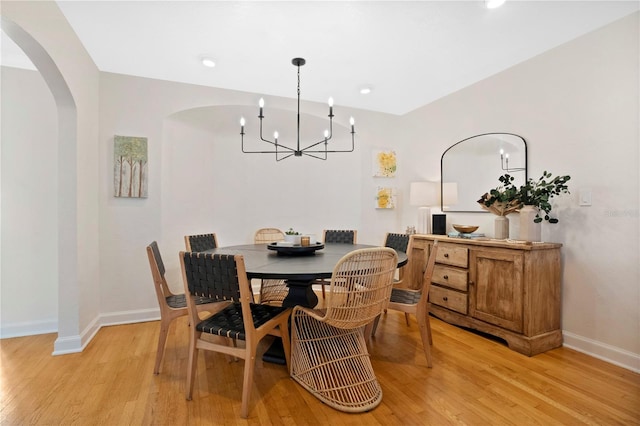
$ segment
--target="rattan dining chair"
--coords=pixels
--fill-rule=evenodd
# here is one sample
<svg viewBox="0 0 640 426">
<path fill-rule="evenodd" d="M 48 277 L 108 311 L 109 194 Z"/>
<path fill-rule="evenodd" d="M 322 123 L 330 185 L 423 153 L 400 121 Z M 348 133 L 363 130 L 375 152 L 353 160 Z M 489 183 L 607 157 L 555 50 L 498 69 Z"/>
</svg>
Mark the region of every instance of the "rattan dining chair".
<svg viewBox="0 0 640 426">
<path fill-rule="evenodd" d="M 429 315 L 429 305 L 428 301 L 429 293 L 438 247 L 438 241 L 435 241 L 431 247 L 429 256 L 425 270 L 423 274 L 420 288 L 416 289 L 394 287 L 391 293 L 390 299 L 387 309 L 397 310 L 405 313 L 405 315 L 411 314 L 415 315 L 418 323 L 424 352 L 426 357 L 428 367 L 432 368 L 432 360 L 431 347 L 433 343 Z M 379 317 L 372 323 L 372 330 L 371 334 L 375 335 L 379 321 Z"/>
<path fill-rule="evenodd" d="M 154 367 L 154 374 L 159 374 L 169 329 L 171 323 L 176 318 L 187 315 L 187 306 L 185 294 L 173 294 L 169 287 L 165 277 L 165 267 L 156 241 L 153 241 L 146 249 L 154 284 L 156 294 L 160 310 L 160 329 L 155 362 Z M 211 311 L 216 301 L 209 299 L 200 297 L 195 299 L 198 311 Z"/>
<path fill-rule="evenodd" d="M 284 280 L 278 279 L 262 279 L 260 289 L 260 303 L 276 305 L 281 306 L 288 293 L 288 289 Z M 285 241 L 284 232 L 276 228 L 262 228 L 257 230 L 254 236 L 254 244 L 268 244 L 274 242 Z"/>
<path fill-rule="evenodd" d="M 382 399 L 382 391 L 373 370 L 363 334 L 363 326 L 372 322 L 382 311 L 388 302 L 393 284 L 393 275 L 397 265 L 397 254 L 391 248 L 378 247 L 356 250 L 344 256 L 334 268 L 324 309 L 320 310 L 295 305 L 292 315 L 291 377 L 321 401 L 338 410 L 348 412 L 364 412 L 376 407 Z"/>
<path fill-rule="evenodd" d="M 290 366 L 290 345 L 288 324 L 291 308 L 286 308 L 252 303 L 252 296 L 242 255 L 232 255 L 188 252 L 180 252 L 180 259 L 190 321 L 196 326 L 190 327 L 190 333 L 186 391 L 186 398 L 191 401 L 195 382 L 199 349 L 222 353 L 244 359 L 244 371 L 242 388 L 241 417 L 248 418 L 250 396 L 253 382 L 257 348 L 261 340 L 268 335 L 281 336 L 285 354 L 286 364 Z M 226 307 L 203 320 L 198 319 L 196 303 L 197 297 L 206 297 L 217 300 L 230 302 Z M 206 338 L 202 334 L 218 336 L 234 340 L 245 340 L 244 347 L 225 344 L 230 342 L 218 343 Z"/>
<path fill-rule="evenodd" d="M 186 251 L 191 252 L 200 252 L 208 250 L 217 248 L 218 244 L 217 237 L 215 233 L 211 233 L 209 234 L 186 235 L 184 236 Z"/>
<path fill-rule="evenodd" d="M 357 230 L 323 230 L 323 243 L 328 243 L 356 244 L 357 240 Z M 318 284 L 321 286 L 322 296 L 324 300 L 326 297 L 326 293 L 325 288 L 329 283 L 329 281 L 324 279 L 319 279 L 313 284 Z"/>
</svg>

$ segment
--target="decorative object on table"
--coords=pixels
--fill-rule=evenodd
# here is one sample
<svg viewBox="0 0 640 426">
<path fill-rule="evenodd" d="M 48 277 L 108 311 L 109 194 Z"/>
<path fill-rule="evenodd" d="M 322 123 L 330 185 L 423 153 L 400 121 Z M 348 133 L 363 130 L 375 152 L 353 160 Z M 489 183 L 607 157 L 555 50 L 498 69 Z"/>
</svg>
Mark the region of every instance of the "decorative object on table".
<svg viewBox="0 0 640 426">
<path fill-rule="evenodd" d="M 415 226 L 407 226 L 405 233 L 408 235 L 412 235 L 417 233 L 416 232 Z"/>
<path fill-rule="evenodd" d="M 482 208 L 498 216 L 494 222 L 494 238 L 499 239 L 509 239 L 509 221 L 507 215 L 518 210 L 522 205 L 518 198 L 518 189 L 512 182 L 516 179 L 508 174 L 499 177 L 500 185 L 481 196 L 478 202 Z"/>
<path fill-rule="evenodd" d="M 559 219 L 550 216 L 552 208 L 551 202 L 552 198 L 561 194 L 569 194 L 567 182 L 571 179 L 569 175 L 552 177 L 551 173 L 544 171 L 541 177 L 536 180 L 529 178 L 526 183 L 519 188 L 518 195 L 518 200 L 523 206 L 520 210 L 520 240 L 536 242 L 541 241 L 541 223 L 543 219 L 551 223 L 558 223 Z M 541 211 L 545 214 L 541 216 Z"/>
<path fill-rule="evenodd" d="M 267 249 L 276 251 L 278 255 L 300 256 L 303 255 L 311 255 L 315 253 L 315 251 L 320 250 L 324 248 L 324 244 L 320 243 L 316 243 L 305 245 L 293 245 L 287 242 L 275 242 L 267 245 Z"/>
<path fill-rule="evenodd" d="M 446 214 L 432 214 L 432 234 L 439 235 L 446 235 Z"/>
<path fill-rule="evenodd" d="M 373 177 L 394 177 L 397 169 L 397 160 L 395 151 L 391 150 L 378 150 L 373 152 Z"/>
<path fill-rule="evenodd" d="M 460 233 L 464 233 L 469 234 L 475 232 L 479 227 L 480 226 L 472 225 L 468 225 L 452 224 L 453 228 Z"/>
<path fill-rule="evenodd" d="M 246 150 L 244 146 L 245 124 L 245 120 L 243 116 L 240 121 L 241 127 L 241 144 L 243 153 L 255 153 L 274 154 L 277 162 L 292 156 L 299 157 L 304 155 L 318 159 L 326 160 L 328 153 L 354 152 L 354 136 L 355 134 L 353 117 L 350 118 L 351 140 L 351 145 L 350 149 L 329 149 L 328 143 L 333 136 L 333 98 L 330 97 L 328 101 L 329 109 L 329 121 L 328 126 L 329 130 L 325 130 L 323 136 L 314 142 L 310 142 L 307 146 L 301 148 L 300 135 L 300 67 L 306 64 L 305 58 L 294 58 L 291 63 L 297 67 L 297 74 L 298 78 L 297 89 L 297 110 L 296 147 L 294 148 L 285 145 L 278 141 L 278 131 L 274 132 L 273 141 L 266 139 L 263 135 L 263 116 L 264 99 L 261 98 L 259 102 L 260 139 L 273 147 L 268 150 L 260 150 L 258 151 Z"/>
<path fill-rule="evenodd" d="M 424 181 L 420 182 L 410 182 L 409 199 L 410 206 L 418 206 L 418 225 L 417 232 L 420 234 L 427 234 L 431 233 L 431 228 L 430 224 L 431 220 L 431 216 L 430 207 L 438 205 L 438 195 L 440 188 L 437 182 Z"/>
<path fill-rule="evenodd" d="M 293 229 L 294 228 L 288 228 L 290 229 L 285 232 L 285 242 L 287 242 L 296 245 L 300 245 L 301 239 L 301 234 Z"/>
<path fill-rule="evenodd" d="M 148 170 L 147 137 L 134 137 L 114 135 L 114 196 L 125 198 L 147 198 L 148 194 L 148 187 L 147 180 Z"/>
<path fill-rule="evenodd" d="M 378 187 L 376 193 L 376 209 L 394 209 L 396 202 L 395 189 L 392 187 Z"/>
<path fill-rule="evenodd" d="M 449 237 L 461 238 L 472 239 L 484 238 L 485 237 L 484 233 L 478 233 L 474 232 L 480 227 L 475 225 L 468 225 L 452 224 L 455 231 L 448 234 Z"/>
</svg>

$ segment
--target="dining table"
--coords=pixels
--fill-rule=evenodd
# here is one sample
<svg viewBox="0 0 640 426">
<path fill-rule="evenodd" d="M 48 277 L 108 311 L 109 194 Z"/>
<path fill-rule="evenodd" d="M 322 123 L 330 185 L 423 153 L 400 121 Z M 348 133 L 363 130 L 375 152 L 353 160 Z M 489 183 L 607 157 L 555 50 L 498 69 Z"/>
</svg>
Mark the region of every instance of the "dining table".
<svg viewBox="0 0 640 426">
<path fill-rule="evenodd" d="M 317 280 L 331 278 L 334 268 L 341 258 L 353 251 L 360 249 L 379 247 L 374 245 L 338 243 L 315 243 L 316 247 L 301 248 L 299 254 L 294 247 L 283 246 L 284 250 L 276 250 L 277 243 L 270 244 L 253 244 L 229 246 L 206 250 L 207 253 L 234 255 L 241 254 L 244 259 L 248 279 L 284 279 L 288 288 L 288 293 L 283 302 L 283 306 L 290 307 L 301 305 L 307 307 L 315 307 L 319 299 L 313 290 L 312 286 Z M 280 364 L 286 364 L 281 340 L 277 339 L 263 355 L 263 361 Z M 398 258 L 398 267 L 404 266 L 408 260 L 407 254 L 403 252 L 397 252 Z"/>
<path fill-rule="evenodd" d="M 374 245 L 335 243 L 324 243 L 322 248 L 296 255 L 294 249 L 284 251 L 295 254 L 284 254 L 276 250 L 269 244 L 252 244 L 223 247 L 207 250 L 206 253 L 243 255 L 248 279 L 285 279 L 289 290 L 287 296 L 283 302 L 283 306 L 292 306 L 301 305 L 307 307 L 315 307 L 318 302 L 318 298 L 312 288 L 313 283 L 320 279 L 331 278 L 334 267 L 343 256 L 355 250 L 368 248 L 379 247 Z M 405 265 L 408 259 L 406 253 L 398 251 L 398 267 Z"/>
</svg>

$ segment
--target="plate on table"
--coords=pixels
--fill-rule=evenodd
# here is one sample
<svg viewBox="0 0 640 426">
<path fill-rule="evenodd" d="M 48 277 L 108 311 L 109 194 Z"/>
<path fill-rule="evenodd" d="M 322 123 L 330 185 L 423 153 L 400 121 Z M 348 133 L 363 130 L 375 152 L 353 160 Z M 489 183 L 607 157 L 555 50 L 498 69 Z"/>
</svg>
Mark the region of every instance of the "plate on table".
<svg viewBox="0 0 640 426">
<path fill-rule="evenodd" d="M 307 246 L 297 245 L 292 245 L 291 243 L 283 242 L 276 242 L 268 244 L 267 249 L 276 251 L 278 254 L 287 255 L 307 255 L 314 254 L 316 251 L 324 248 L 324 244 L 316 242 L 311 244 Z"/>
</svg>

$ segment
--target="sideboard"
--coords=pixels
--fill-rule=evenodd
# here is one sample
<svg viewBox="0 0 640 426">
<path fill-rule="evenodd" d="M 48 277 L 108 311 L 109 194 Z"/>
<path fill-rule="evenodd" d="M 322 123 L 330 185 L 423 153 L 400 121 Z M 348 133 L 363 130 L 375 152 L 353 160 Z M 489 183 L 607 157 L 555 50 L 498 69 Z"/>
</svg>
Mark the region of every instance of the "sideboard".
<svg viewBox="0 0 640 426">
<path fill-rule="evenodd" d="M 409 266 L 412 279 L 421 279 L 433 242 L 438 240 L 438 251 L 429 296 L 431 314 L 449 323 L 483 332 L 503 339 L 512 350 L 531 356 L 558 347 L 562 345 L 561 318 L 561 244 L 508 242 L 503 240 L 478 240 L 455 238 L 439 235 L 415 234 L 411 245 Z"/>
</svg>

